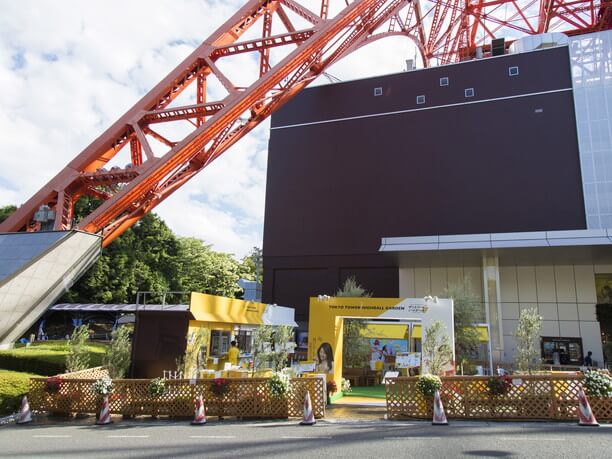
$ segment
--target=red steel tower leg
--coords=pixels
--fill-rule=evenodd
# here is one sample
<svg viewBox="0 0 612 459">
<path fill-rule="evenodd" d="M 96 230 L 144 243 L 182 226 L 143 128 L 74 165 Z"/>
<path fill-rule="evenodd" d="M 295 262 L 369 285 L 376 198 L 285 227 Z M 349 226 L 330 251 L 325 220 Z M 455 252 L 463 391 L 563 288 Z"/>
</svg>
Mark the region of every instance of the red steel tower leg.
<svg viewBox="0 0 612 459">
<path fill-rule="evenodd" d="M 157 85 L 0 226 L 0 231 L 40 230 L 41 226 L 34 214 L 43 205 L 56 211 L 54 230 L 64 230 L 74 226 L 74 205 L 84 195 L 99 197 L 105 202 L 75 225 L 79 229 L 103 235 L 105 246 L 214 160 L 339 59 L 373 41 L 392 35 L 402 35 L 412 39 L 421 53 L 424 64 L 470 58 L 483 42 L 512 30 L 526 34 L 560 30 L 573 34 L 608 29 L 612 23 L 612 0 L 593 1 L 551 0 L 392 0 L 322 0 L 316 13 L 294 0 L 250 0 Z M 252 81 L 246 88 L 238 86 L 222 70 L 224 61 L 245 53 L 255 53 L 259 64 L 256 70 L 244 69 Z M 106 169 L 107 164 L 129 145 L 128 166 Z M 157 124 L 174 124 L 190 128 L 189 132 L 176 139 Z M 177 105 L 177 97 L 190 87 L 194 92 L 191 105 Z M 224 89 L 225 95 L 213 98 L 212 79 Z M 272 62 L 272 48 L 286 51 L 284 56 Z M 247 30 L 251 39 L 241 40 Z M 282 27 L 282 32 L 275 32 L 273 27 Z M 251 27 L 260 20 L 262 27 Z M 260 33 L 252 39 L 253 32 L 259 29 Z"/>
</svg>

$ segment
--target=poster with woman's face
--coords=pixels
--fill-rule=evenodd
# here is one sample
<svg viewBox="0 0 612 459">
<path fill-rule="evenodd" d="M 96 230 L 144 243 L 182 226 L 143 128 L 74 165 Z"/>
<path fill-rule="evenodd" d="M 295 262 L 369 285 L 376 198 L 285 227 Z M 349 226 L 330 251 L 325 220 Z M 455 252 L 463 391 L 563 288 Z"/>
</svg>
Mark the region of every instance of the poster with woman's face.
<svg viewBox="0 0 612 459">
<path fill-rule="evenodd" d="M 317 348 L 316 359 L 316 371 L 322 373 L 333 373 L 333 351 L 331 346 L 328 342 L 324 342 Z"/>
</svg>

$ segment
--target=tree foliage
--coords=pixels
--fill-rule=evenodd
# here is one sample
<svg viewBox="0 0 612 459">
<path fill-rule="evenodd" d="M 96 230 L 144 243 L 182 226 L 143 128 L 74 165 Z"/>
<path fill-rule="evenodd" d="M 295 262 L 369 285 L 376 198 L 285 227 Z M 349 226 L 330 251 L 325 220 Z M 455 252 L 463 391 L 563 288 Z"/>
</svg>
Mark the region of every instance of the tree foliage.
<svg viewBox="0 0 612 459">
<path fill-rule="evenodd" d="M 425 338 L 422 344 L 422 357 L 424 365 L 428 368 L 429 373 L 436 375 L 440 375 L 444 372 L 444 367 L 448 365 L 452 358 L 452 348 L 450 344 L 450 339 L 443 321 L 433 321 L 426 330 Z"/>
<path fill-rule="evenodd" d="M 5 220 L 13 213 L 17 210 L 17 207 L 13 205 L 10 205 L 6 206 L 0 207 L 0 223 L 1 223 Z"/>
<path fill-rule="evenodd" d="M 367 292 L 366 289 L 359 284 L 354 276 L 351 276 L 346 279 L 343 285 L 336 293 L 335 297 L 370 297 L 371 293 Z"/>
<path fill-rule="evenodd" d="M 187 340 L 187 344 L 184 358 L 182 360 L 182 368 L 180 363 L 177 366 L 177 371 L 183 371 L 186 378 L 197 378 L 200 370 L 204 369 L 206 366 L 206 353 L 209 345 L 211 332 L 209 328 L 200 327 L 188 333 Z"/>
<path fill-rule="evenodd" d="M 472 288 L 471 279 L 468 275 L 461 283 L 451 284 L 444 290 L 444 296 L 453 299 L 454 305 L 454 320 L 455 348 L 456 360 L 461 365 L 469 360 L 473 355 L 477 353 L 480 343 L 478 328 L 474 325 L 484 321 L 482 306 L 474 294 Z"/>
<path fill-rule="evenodd" d="M 123 325 L 113 332 L 112 336 L 112 340 L 108 348 L 104 359 L 104 363 L 108 368 L 110 378 L 115 379 L 120 379 L 126 376 L 130 366 L 131 358 L 130 329 Z"/>
<path fill-rule="evenodd" d="M 253 335 L 254 345 L 254 370 L 262 368 L 266 365 L 271 365 L 275 371 L 280 371 L 286 366 L 288 355 L 288 345 L 292 339 L 293 335 L 293 327 L 286 325 L 281 326 L 261 325 L 255 330 Z"/>
<path fill-rule="evenodd" d="M 538 313 L 537 308 L 528 309 L 522 310 L 519 317 L 519 322 L 515 334 L 517 347 L 516 360 L 516 364 L 521 371 L 526 371 L 530 373 L 535 368 L 539 366 L 540 362 L 539 337 L 542 324 L 542 318 Z"/>
<path fill-rule="evenodd" d="M 361 368 L 368 364 L 370 351 L 368 339 L 363 337 L 363 333 L 367 327 L 365 321 L 361 319 L 344 319 L 343 350 L 343 366 L 349 368 Z M 341 289 L 336 292 L 336 297 L 369 297 L 370 295 L 365 288 L 360 285 L 354 277 L 348 277 L 345 281 Z"/>
<path fill-rule="evenodd" d="M 263 282 L 263 261 L 262 250 L 257 247 L 253 247 L 249 253 L 242 258 L 240 265 L 240 277 L 244 279 L 251 280 L 257 280 L 261 283 Z M 258 279 L 256 278 L 258 274 Z"/>
<path fill-rule="evenodd" d="M 64 296 L 61 301 L 79 303 L 134 303 L 138 291 L 166 292 L 171 291 L 195 291 L 217 295 L 232 297 L 240 296 L 241 290 L 237 285 L 238 279 L 251 272 L 250 262 L 245 264 L 246 256 L 241 264 L 234 259 L 233 255 L 214 251 L 211 246 L 196 238 L 182 238 L 175 235 L 160 217 L 155 214 L 149 213 L 107 247 L 94 265 Z M 98 205 L 94 201 L 79 201 L 79 210 L 86 213 Z M 254 278 L 254 264 L 252 269 Z"/>
<path fill-rule="evenodd" d="M 81 326 L 75 327 L 68 342 L 69 348 L 69 352 L 66 357 L 66 369 L 69 373 L 83 370 L 89 368 L 90 360 L 90 355 L 86 344 L 89 339 L 89 328 L 86 324 Z"/>
</svg>

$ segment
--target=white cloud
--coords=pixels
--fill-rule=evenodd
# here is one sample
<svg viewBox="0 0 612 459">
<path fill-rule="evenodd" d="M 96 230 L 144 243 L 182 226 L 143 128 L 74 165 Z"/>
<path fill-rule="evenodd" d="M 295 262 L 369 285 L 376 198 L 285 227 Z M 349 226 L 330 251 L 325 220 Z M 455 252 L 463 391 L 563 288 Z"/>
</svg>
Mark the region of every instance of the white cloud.
<svg viewBox="0 0 612 459">
<path fill-rule="evenodd" d="M 245 2 L 237 0 L 129 0 L 64 0 L 59 2 L 22 0 L 18 2 L 3 1 L 0 19 L 0 205 L 23 203 L 159 81 Z M 240 257 L 253 247 L 262 245 L 268 128 L 266 121 L 156 209 L 174 231 L 185 236 L 195 236 L 213 244 L 215 249 L 234 253 Z M 362 49 L 356 57 L 337 64 L 330 72 L 343 79 L 400 71 L 411 54 L 404 44 L 393 40 Z M 240 84 L 248 84 L 246 68 L 256 68 L 251 57 L 244 55 L 222 64 L 223 71 Z M 310 1 L 309 6 L 318 13 L 317 2 Z"/>
</svg>

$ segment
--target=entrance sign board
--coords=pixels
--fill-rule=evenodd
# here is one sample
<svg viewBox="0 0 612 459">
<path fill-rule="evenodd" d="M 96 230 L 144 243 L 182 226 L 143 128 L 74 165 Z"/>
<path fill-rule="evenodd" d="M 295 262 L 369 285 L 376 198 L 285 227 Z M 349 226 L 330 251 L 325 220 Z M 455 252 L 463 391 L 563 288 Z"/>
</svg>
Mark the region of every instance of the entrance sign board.
<svg viewBox="0 0 612 459">
<path fill-rule="evenodd" d="M 328 381 L 333 379 L 339 386 L 342 376 L 342 362 L 343 346 L 344 318 L 385 319 L 396 319 L 404 321 L 421 321 L 423 340 L 426 339 L 427 330 L 433 321 L 441 321 L 444 325 L 450 340 L 449 344 L 453 352 L 453 356 L 449 373 L 452 374 L 454 367 L 454 337 L 453 303 L 452 299 L 424 298 L 374 298 L 360 297 L 356 298 L 319 296 L 310 298 L 310 309 L 308 353 L 308 358 L 317 361 L 317 368 L 326 373 Z M 426 363 L 422 362 L 423 372 L 427 372 Z"/>
</svg>

